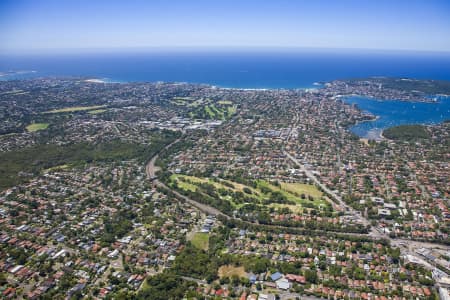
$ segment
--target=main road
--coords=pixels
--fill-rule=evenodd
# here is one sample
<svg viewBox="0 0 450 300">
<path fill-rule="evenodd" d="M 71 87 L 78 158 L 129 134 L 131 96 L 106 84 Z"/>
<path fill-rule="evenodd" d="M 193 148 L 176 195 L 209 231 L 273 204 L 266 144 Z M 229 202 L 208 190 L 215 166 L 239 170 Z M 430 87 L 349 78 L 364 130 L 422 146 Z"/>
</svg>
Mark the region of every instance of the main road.
<svg viewBox="0 0 450 300">
<path fill-rule="evenodd" d="M 219 210 L 215 208 L 205 204 L 201 203 L 190 198 L 174 190 L 159 180 L 156 174 L 159 169 L 155 164 L 160 154 L 156 154 L 155 156 L 150 159 L 146 166 L 146 172 L 147 176 L 153 183 L 155 185 L 169 191 L 179 199 L 183 200 L 207 214 L 218 216 L 222 216 L 228 219 L 234 219 L 246 224 L 253 225 L 257 225 L 264 228 L 269 229 L 284 229 L 288 227 L 278 225 L 260 224 L 244 220 L 238 217 L 231 217 L 223 213 Z M 366 234 L 352 233 L 341 232 L 327 231 L 329 232 L 333 232 L 337 234 L 351 236 L 359 237 L 363 237 L 367 236 Z M 180 140 L 179 139 L 166 146 L 163 150 L 168 148 Z M 324 230 L 310 230 L 319 233 L 324 233 Z"/>
<path fill-rule="evenodd" d="M 283 151 L 286 156 L 304 172 L 306 176 L 318 186 L 330 197 L 334 200 L 349 213 L 351 214 L 364 225 L 370 227 L 371 229 L 369 236 L 375 239 L 387 239 L 392 245 L 400 248 L 403 254 L 415 255 L 417 254 L 412 251 L 421 248 L 425 248 L 429 249 L 436 248 L 450 250 L 450 246 L 400 239 L 393 239 L 386 234 L 379 231 L 369 224 L 371 223 L 358 212 L 344 202 L 342 198 L 326 186 L 309 170 L 294 157 L 286 151 Z M 155 164 L 160 154 L 158 153 L 150 159 L 146 166 L 146 173 L 149 179 L 157 186 L 170 191 L 178 198 L 183 200 L 207 214 L 224 217 L 230 219 L 231 217 L 223 213 L 219 210 L 213 207 L 198 202 L 172 189 L 157 179 L 156 172 L 160 169 Z M 267 228 L 285 228 L 281 226 L 256 224 L 238 218 L 234 218 L 242 222 L 250 224 L 257 225 Z M 431 270 L 435 267 L 428 262 L 421 258 L 419 260 L 423 261 L 423 265 L 427 268 Z M 181 140 L 181 137 L 165 147 L 160 152 L 166 150 Z M 339 234 L 355 236 L 368 236 L 364 234 L 344 233 L 339 233 Z"/>
<path fill-rule="evenodd" d="M 193 206 L 208 214 L 213 215 L 220 215 L 229 218 L 229 217 L 221 212 L 217 209 L 207 205 L 198 202 L 191 199 L 184 195 L 183 195 L 172 189 L 171 189 L 163 183 L 157 179 L 156 173 L 160 168 L 154 165 L 159 156 L 157 153 L 146 165 L 146 172 L 149 179 L 152 180 L 155 185 L 170 191 L 177 197 L 182 199 Z M 168 145 L 162 150 L 159 152 L 166 150 L 176 143 L 180 141 L 181 137 Z"/>
<path fill-rule="evenodd" d="M 430 270 L 434 270 L 434 265 L 423 257 L 418 257 L 416 251 L 421 248 L 430 249 L 438 249 L 450 251 L 450 246 L 425 242 L 414 241 L 410 240 L 393 238 L 377 229 L 370 224 L 369 220 L 362 216 L 359 211 L 355 210 L 344 202 L 342 198 L 322 183 L 311 171 L 307 169 L 305 165 L 301 163 L 287 151 L 283 151 L 287 158 L 289 159 L 303 171 L 307 177 L 323 190 L 326 194 L 338 203 L 343 208 L 363 224 L 370 227 L 370 231 L 369 236 L 378 239 L 382 238 L 388 240 L 392 246 L 399 247 L 403 254 L 412 255 L 426 267 Z"/>
<path fill-rule="evenodd" d="M 291 154 L 284 150 L 283 152 L 289 160 L 290 159 L 296 166 L 300 167 L 301 171 L 305 173 L 306 176 L 318 186 L 330 197 L 334 200 L 343 208 L 350 213 L 365 226 L 370 226 L 370 222 L 360 214 L 360 212 L 355 210 L 344 202 L 341 196 L 337 195 L 334 191 L 331 190 L 318 179 L 311 171 L 307 169 L 305 165 L 301 163 L 294 157 Z"/>
</svg>

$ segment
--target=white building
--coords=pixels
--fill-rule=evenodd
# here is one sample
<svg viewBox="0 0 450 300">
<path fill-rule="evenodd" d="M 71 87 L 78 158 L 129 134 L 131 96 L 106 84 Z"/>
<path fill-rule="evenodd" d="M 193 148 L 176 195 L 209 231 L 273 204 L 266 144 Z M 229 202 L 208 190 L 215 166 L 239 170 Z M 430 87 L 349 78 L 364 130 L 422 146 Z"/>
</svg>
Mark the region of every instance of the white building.
<svg viewBox="0 0 450 300">
<path fill-rule="evenodd" d="M 441 287 L 439 289 L 439 296 L 440 300 L 450 300 L 450 297 L 448 289 Z"/>
<path fill-rule="evenodd" d="M 287 279 L 283 278 L 280 279 L 276 281 L 276 285 L 278 289 L 286 290 L 290 289 L 291 285 L 289 281 Z"/>
</svg>

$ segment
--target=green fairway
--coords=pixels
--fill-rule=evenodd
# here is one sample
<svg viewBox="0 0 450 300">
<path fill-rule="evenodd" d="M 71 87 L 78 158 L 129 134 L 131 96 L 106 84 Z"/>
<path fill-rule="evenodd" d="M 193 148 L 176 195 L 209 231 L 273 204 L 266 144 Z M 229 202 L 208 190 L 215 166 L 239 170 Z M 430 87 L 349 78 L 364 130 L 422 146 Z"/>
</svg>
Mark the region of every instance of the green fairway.
<svg viewBox="0 0 450 300">
<path fill-rule="evenodd" d="M 214 119 L 216 115 L 211 106 L 207 105 L 209 106 L 205 106 L 204 109 L 206 113 L 210 119 Z"/>
<path fill-rule="evenodd" d="M 217 102 L 218 104 L 223 105 L 232 105 L 233 103 L 232 101 L 226 100 L 221 100 Z"/>
<path fill-rule="evenodd" d="M 237 111 L 237 107 L 232 101 L 228 100 L 214 100 L 209 98 L 181 97 L 175 97 L 169 100 L 173 104 L 180 107 L 184 107 L 186 110 L 186 115 L 193 119 L 220 120 L 224 121 L 230 119 Z"/>
<path fill-rule="evenodd" d="M 287 199 L 293 201 L 299 205 L 303 205 L 307 203 L 312 204 L 317 207 L 322 206 L 326 206 L 328 205 L 327 201 L 322 198 L 322 193 L 313 185 L 304 184 L 296 183 L 287 183 L 281 182 L 279 187 L 273 185 L 268 182 L 263 180 L 258 180 L 258 187 L 263 187 L 268 188 L 274 191 L 278 191 L 284 195 L 285 195 Z"/>
<path fill-rule="evenodd" d="M 33 132 L 41 130 L 47 129 L 49 125 L 49 123 L 34 123 L 27 126 L 26 129 L 29 132 Z"/>
<path fill-rule="evenodd" d="M 228 106 L 227 108 L 227 112 L 229 116 L 231 116 L 235 114 L 237 110 L 236 106 Z"/>
<path fill-rule="evenodd" d="M 188 182 L 180 180 L 175 181 L 177 182 L 178 187 L 184 190 L 188 190 L 192 192 L 194 192 L 197 188 L 197 186 Z"/>
<path fill-rule="evenodd" d="M 194 109 L 188 113 L 191 118 L 198 119 L 220 120 L 224 121 L 229 119 L 237 112 L 237 108 L 231 101 L 223 100 L 214 102 L 210 99 L 201 99 L 203 100 L 198 100 L 189 104 L 189 108 L 190 107 Z M 180 105 L 179 103 L 176 105 Z"/>
<path fill-rule="evenodd" d="M 286 191 L 293 193 L 295 193 L 299 195 L 304 194 L 307 196 L 311 196 L 315 199 L 319 199 L 323 196 L 322 192 L 318 190 L 316 186 L 308 184 L 294 183 L 288 183 L 282 182 L 281 184 L 281 188 Z"/>
<path fill-rule="evenodd" d="M 171 185 L 173 188 L 175 181 L 177 186 L 177 187 L 183 190 L 193 192 L 197 190 L 203 192 L 201 184 L 208 184 L 213 186 L 214 190 L 227 190 L 233 192 L 238 192 L 242 193 L 245 187 L 249 188 L 252 192 L 252 195 L 246 195 L 256 203 L 261 203 L 261 195 L 258 191 L 254 189 L 241 184 L 221 179 L 222 180 L 216 181 L 209 178 L 203 178 L 178 174 L 173 174 L 170 178 Z M 225 196 L 220 196 L 219 198 L 226 201 L 230 202 L 233 206 L 237 208 L 243 205 L 241 204 L 237 204 L 230 195 Z"/>
<path fill-rule="evenodd" d="M 263 180 L 256 181 L 256 187 L 252 187 L 247 185 L 222 179 L 203 178 L 179 174 L 173 174 L 170 178 L 172 188 L 176 185 L 180 189 L 192 192 L 198 191 L 202 193 L 207 193 L 205 189 L 205 185 L 210 185 L 216 191 L 225 190 L 229 191 L 228 195 L 222 195 L 219 193 L 218 197 L 223 200 L 230 202 L 236 208 L 240 208 L 246 203 L 264 204 L 271 198 L 271 194 L 275 193 L 279 193 L 287 199 L 292 203 L 273 203 L 269 206 L 278 208 L 287 207 L 299 213 L 305 206 L 309 207 L 313 206 L 317 208 L 328 206 L 328 202 L 323 197 L 323 193 L 318 190 L 314 185 L 303 184 L 299 183 L 280 183 L 280 187 Z M 244 202 L 236 200 L 236 192 L 247 197 Z"/>
<path fill-rule="evenodd" d="M 209 103 L 210 100 L 208 99 L 199 98 L 191 97 L 175 97 L 170 100 L 171 102 L 172 103 L 178 106 L 195 107 L 196 107 L 204 103 L 205 102 Z"/>
<path fill-rule="evenodd" d="M 64 165 L 60 165 L 49 168 L 42 171 L 44 173 L 46 173 L 58 170 L 64 170 L 72 168 L 70 164 L 62 164 Z"/>
</svg>

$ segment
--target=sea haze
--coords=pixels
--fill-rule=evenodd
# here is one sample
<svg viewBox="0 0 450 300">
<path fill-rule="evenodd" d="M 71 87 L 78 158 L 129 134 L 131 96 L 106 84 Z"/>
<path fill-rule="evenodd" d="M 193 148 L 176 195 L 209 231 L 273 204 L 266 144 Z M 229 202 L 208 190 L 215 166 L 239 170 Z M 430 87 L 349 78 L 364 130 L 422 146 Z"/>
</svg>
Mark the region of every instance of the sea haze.
<svg viewBox="0 0 450 300">
<path fill-rule="evenodd" d="M 230 51 L 226 53 L 215 51 L 194 51 L 158 51 L 126 53 L 63 54 L 19 55 L 0 56 L 0 72 L 11 71 L 37 71 L 33 73 L 19 75 L 20 78 L 35 76 L 83 76 L 105 78 L 114 81 L 157 81 L 203 83 L 224 87 L 247 88 L 305 88 L 314 87 L 314 83 L 349 78 L 374 76 L 409 77 L 421 79 L 450 79 L 450 54 L 440 53 L 386 52 L 342 51 L 278 51 Z M 15 76 L 3 76 L 3 79 L 11 79 Z"/>
</svg>

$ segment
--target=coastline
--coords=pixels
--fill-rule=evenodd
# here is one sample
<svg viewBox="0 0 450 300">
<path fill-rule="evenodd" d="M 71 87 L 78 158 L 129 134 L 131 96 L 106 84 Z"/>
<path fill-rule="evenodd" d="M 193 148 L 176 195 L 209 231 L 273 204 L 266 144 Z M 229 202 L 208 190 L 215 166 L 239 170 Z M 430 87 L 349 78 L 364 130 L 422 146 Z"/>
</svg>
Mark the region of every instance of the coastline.
<svg viewBox="0 0 450 300">
<path fill-rule="evenodd" d="M 369 120 L 360 120 L 362 121 L 358 120 L 354 122 L 356 123 L 351 126 L 355 126 L 363 123 L 369 122 L 373 122 L 379 120 L 381 117 L 377 115 L 374 115 L 374 118 Z M 361 112 L 362 110 L 358 108 Z"/>
<path fill-rule="evenodd" d="M 381 130 L 380 134 L 380 138 L 383 140 L 391 140 L 387 138 L 383 135 L 385 129 L 384 129 L 382 130 Z"/>
<path fill-rule="evenodd" d="M 448 107 L 449 102 L 445 101 L 435 101 L 431 102 L 421 101 L 413 101 L 393 99 L 379 99 L 372 96 L 365 96 L 358 94 L 347 94 L 343 95 L 336 95 L 334 99 L 342 101 L 348 105 L 355 105 L 358 110 L 363 113 L 367 111 L 367 116 L 373 116 L 371 119 L 357 120 L 351 125 L 346 128 L 361 138 L 378 139 L 386 139 L 383 134 L 383 130 L 390 127 L 406 124 L 425 124 L 440 123 L 447 119 L 450 119 L 447 115 L 450 110 Z M 183 82 L 184 84 L 201 85 L 205 85 L 214 88 L 228 90 L 253 91 L 289 91 L 302 90 L 308 92 L 321 89 L 320 87 L 312 88 L 250 88 L 228 87 L 222 87 L 217 85 Z M 80 78 L 82 81 L 94 84 L 110 84 L 114 83 L 118 84 L 139 83 L 153 83 L 182 84 L 182 82 L 154 81 L 121 81 L 103 77 L 85 76 Z M 360 102 L 358 99 L 372 101 L 380 103 L 387 103 L 386 112 L 387 116 L 379 109 L 374 111 L 370 108 L 360 107 L 365 101 Z M 372 126 L 362 126 L 354 131 L 354 128 L 362 124 L 369 124 L 381 120 L 381 123 Z M 412 113 L 409 106 L 417 106 L 417 110 Z M 435 95 L 446 100 L 449 99 L 446 95 Z M 440 117 L 430 111 L 435 110 L 440 111 Z M 442 105 L 443 107 L 434 105 L 432 109 L 428 108 L 428 104 Z M 9 80 L 7 75 L 0 79 L 1 80 Z M 405 111 L 407 115 L 406 118 L 400 115 Z M 419 118 L 413 119 L 412 114 L 416 115 Z M 35 77 L 23 78 L 24 81 Z M 401 105 L 396 103 L 410 103 L 410 105 L 405 104 Z M 423 112 L 429 114 L 423 117 Z M 400 114 L 393 116 L 393 113 Z M 357 98 L 354 100 L 349 100 L 352 98 Z"/>
<path fill-rule="evenodd" d="M 94 83 L 105 83 L 107 82 L 101 79 L 97 79 L 93 78 L 94 79 L 88 79 L 84 80 L 85 82 Z"/>
<path fill-rule="evenodd" d="M 440 103 L 436 100 L 432 99 L 404 99 L 381 98 L 378 98 L 374 96 L 369 95 L 351 94 L 347 94 L 343 95 L 339 95 L 339 98 L 346 98 L 350 97 L 359 98 L 364 98 L 379 102 L 391 101 L 395 101 L 411 103 L 424 103 L 433 104 Z M 438 96 L 440 95 L 435 95 Z M 450 96 L 446 96 L 449 97 L 450 97 Z"/>
<path fill-rule="evenodd" d="M 415 124 L 428 125 L 441 123 L 450 118 L 450 102 L 445 98 L 441 101 L 431 102 L 433 103 L 424 102 L 418 103 L 418 102 L 394 100 L 386 101 L 377 101 L 375 97 L 358 96 L 354 98 L 346 96 L 340 98 L 348 105 L 354 105 L 360 112 L 368 112 L 376 116 L 371 120 L 361 120 L 357 121 L 352 125 L 348 127 L 351 132 L 362 138 L 366 138 L 380 140 L 389 140 L 384 136 L 383 131 L 388 128 L 401 125 Z"/>
</svg>

